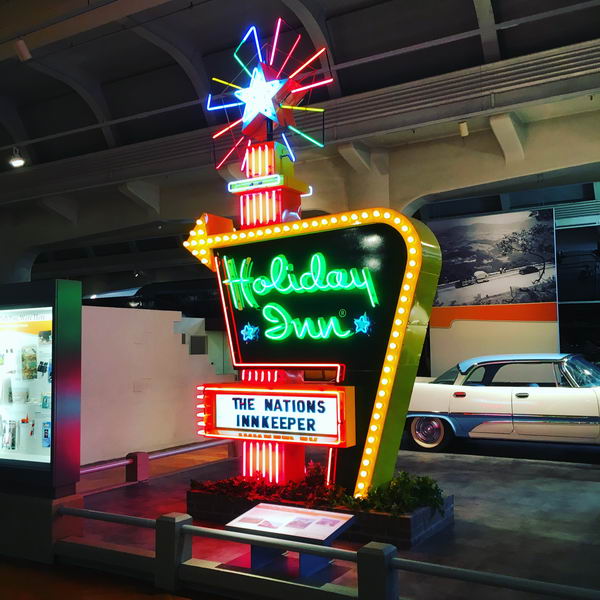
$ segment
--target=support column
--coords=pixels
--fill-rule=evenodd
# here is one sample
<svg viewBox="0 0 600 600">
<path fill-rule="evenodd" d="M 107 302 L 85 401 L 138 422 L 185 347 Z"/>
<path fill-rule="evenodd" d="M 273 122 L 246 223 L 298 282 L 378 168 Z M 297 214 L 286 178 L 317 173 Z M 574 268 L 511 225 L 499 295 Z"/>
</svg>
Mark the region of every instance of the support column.
<svg viewBox="0 0 600 600">
<path fill-rule="evenodd" d="M 339 153 L 350 168 L 346 178 L 346 183 L 348 199 L 348 208 L 353 209 L 378 206 L 383 207 L 390 207 L 389 168 L 389 153 L 384 150 L 373 150 L 359 143 L 345 143 L 337 147 Z"/>
</svg>

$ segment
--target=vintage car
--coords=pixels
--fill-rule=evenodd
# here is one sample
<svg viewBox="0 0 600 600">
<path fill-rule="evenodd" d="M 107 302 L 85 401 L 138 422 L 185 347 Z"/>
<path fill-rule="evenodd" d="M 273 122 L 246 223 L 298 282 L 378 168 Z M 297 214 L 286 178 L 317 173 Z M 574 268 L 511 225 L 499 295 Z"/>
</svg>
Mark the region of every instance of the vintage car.
<svg viewBox="0 0 600 600">
<path fill-rule="evenodd" d="M 579 355 L 569 354 L 517 354 L 483 356 L 462 361 L 432 381 L 425 383 L 415 383 L 407 416 L 406 428 L 415 448 L 428 451 L 441 451 L 456 437 L 600 444 L 600 368 Z"/>
<path fill-rule="evenodd" d="M 539 270 L 536 266 L 532 265 L 528 265 L 519 269 L 519 274 L 522 274 L 520 275 L 535 273 L 539 272 Z"/>
</svg>

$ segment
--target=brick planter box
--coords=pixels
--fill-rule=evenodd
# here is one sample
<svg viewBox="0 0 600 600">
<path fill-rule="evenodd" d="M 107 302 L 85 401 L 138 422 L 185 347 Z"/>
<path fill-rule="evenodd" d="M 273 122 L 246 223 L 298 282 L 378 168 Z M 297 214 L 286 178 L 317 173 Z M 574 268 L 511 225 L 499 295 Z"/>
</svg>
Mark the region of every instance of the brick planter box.
<svg viewBox="0 0 600 600">
<path fill-rule="evenodd" d="M 380 541 L 393 544 L 402 549 L 408 549 L 415 545 L 452 526 L 454 521 L 454 496 L 444 498 L 444 515 L 427 507 L 417 509 L 411 513 L 400 515 L 396 517 L 386 513 L 370 512 L 353 512 L 343 508 L 333 508 L 327 507 L 323 509 L 356 514 L 355 522 L 340 538 L 360 542 Z M 219 524 L 224 524 L 250 509 L 260 502 L 214 494 L 195 490 L 187 490 L 187 512 L 196 520 Z M 298 503 L 290 502 L 284 504 L 302 506 Z"/>
</svg>

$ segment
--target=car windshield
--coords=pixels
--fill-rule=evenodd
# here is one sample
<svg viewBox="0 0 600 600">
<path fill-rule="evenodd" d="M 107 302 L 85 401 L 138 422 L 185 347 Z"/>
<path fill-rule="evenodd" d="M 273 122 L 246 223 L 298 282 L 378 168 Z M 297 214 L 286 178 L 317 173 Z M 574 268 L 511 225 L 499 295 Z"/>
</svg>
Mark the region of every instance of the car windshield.
<svg viewBox="0 0 600 600">
<path fill-rule="evenodd" d="M 458 367 L 455 366 L 440 375 L 429 383 L 436 384 L 445 384 L 450 385 L 454 384 L 459 372 Z"/>
<path fill-rule="evenodd" d="M 600 386 L 600 368 L 596 365 L 586 360 L 580 356 L 569 357 L 564 363 L 564 366 L 567 372 L 579 387 L 589 387 Z"/>
</svg>

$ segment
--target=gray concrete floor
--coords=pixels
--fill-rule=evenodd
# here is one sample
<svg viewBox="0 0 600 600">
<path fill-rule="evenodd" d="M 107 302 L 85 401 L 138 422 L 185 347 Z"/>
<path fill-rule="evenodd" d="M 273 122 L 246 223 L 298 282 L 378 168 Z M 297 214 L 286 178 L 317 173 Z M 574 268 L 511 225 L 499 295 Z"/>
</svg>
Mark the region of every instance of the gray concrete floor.
<svg viewBox="0 0 600 600">
<path fill-rule="evenodd" d="M 533 459 L 463 454 L 431 454 L 401 450 L 398 460 L 398 469 L 435 478 L 446 494 L 455 495 L 455 524 L 453 529 L 443 533 L 409 551 L 400 551 L 402 557 L 442 564 L 595 589 L 600 589 L 600 470 L 596 465 Z M 151 517 L 170 511 L 185 512 L 185 493 L 191 477 L 210 479 L 226 476 L 233 463 L 203 466 L 195 472 L 180 473 L 151 480 L 147 483 L 86 496 L 85 503 L 88 508 Z M 400 573 L 401 597 L 419 600 L 457 600 L 476 598 L 495 600 L 531 600 L 546 597 L 408 573 Z M 86 538 L 153 548 L 153 539 L 149 531 L 91 521 L 85 521 Z M 196 538 L 193 556 L 226 562 L 248 551 L 244 546 Z M 339 563 L 329 574 L 329 580 L 341 585 L 353 586 L 357 583 L 354 565 Z M 355 548 L 356 544 L 340 542 L 341 546 Z M 526 448 L 518 451 L 519 456 L 528 454 Z"/>
<path fill-rule="evenodd" d="M 455 494 L 455 525 L 451 534 L 439 536 L 402 555 L 412 558 L 442 564 L 595 589 L 600 589 L 600 469 L 594 465 L 514 458 L 449 454 L 431 454 L 401 450 L 397 469 L 435 478 L 446 494 Z M 406 574 L 401 576 L 402 595 L 411 598 L 438 598 L 451 599 L 474 598 L 534 598 L 533 595 Z"/>
</svg>

